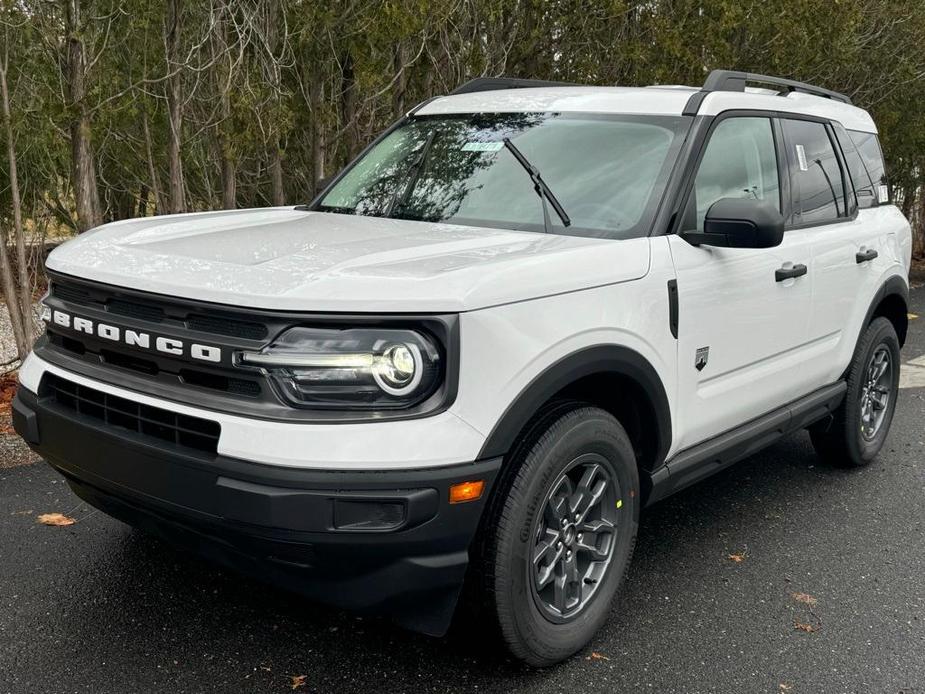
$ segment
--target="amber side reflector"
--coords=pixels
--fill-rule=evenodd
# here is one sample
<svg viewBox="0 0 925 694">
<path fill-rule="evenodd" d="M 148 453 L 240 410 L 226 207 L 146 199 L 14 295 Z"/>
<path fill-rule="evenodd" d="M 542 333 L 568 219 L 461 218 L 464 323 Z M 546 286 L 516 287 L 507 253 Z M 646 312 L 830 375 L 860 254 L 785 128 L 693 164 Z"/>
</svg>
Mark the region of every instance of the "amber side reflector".
<svg viewBox="0 0 925 694">
<path fill-rule="evenodd" d="M 478 480 L 476 481 L 469 481 L 455 484 L 450 487 L 449 494 L 449 500 L 451 504 L 460 503 L 477 500 L 481 497 L 484 487 L 484 480 Z"/>
</svg>

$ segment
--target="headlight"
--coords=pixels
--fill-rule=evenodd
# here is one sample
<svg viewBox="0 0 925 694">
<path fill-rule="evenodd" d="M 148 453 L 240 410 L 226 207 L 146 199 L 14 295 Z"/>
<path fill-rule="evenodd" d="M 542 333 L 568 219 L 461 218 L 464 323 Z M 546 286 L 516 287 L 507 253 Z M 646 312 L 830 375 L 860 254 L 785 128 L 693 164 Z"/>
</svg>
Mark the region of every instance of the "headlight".
<svg viewBox="0 0 925 694">
<path fill-rule="evenodd" d="M 422 402 L 435 392 L 440 385 L 443 370 L 440 351 L 432 339 L 419 331 L 398 329 L 345 329 L 297 327 L 286 331 L 261 352 L 238 352 L 236 362 L 239 366 L 261 368 L 284 399 L 294 407 L 334 409 L 392 409 L 412 407 Z"/>
</svg>

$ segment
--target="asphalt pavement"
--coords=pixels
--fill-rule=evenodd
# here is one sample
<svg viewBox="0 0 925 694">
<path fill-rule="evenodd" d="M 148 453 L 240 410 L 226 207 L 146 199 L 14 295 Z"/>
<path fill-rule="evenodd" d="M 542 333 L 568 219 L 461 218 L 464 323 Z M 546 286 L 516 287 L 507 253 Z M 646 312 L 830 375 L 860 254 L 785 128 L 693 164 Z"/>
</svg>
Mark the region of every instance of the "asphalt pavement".
<svg viewBox="0 0 925 694">
<path fill-rule="evenodd" d="M 243 692 L 600 692 L 925 693 L 925 387 L 925 381 L 906 376 L 888 445 L 874 464 L 854 472 L 819 465 L 805 433 L 794 435 L 729 470 L 654 506 L 643 518 L 634 564 L 608 623 L 585 651 L 560 666 L 538 672 L 509 661 L 498 648 L 486 648 L 476 629 L 435 640 L 406 632 L 386 621 L 326 609 L 185 555 L 82 504 L 44 462 L 0 470 L 0 692 L 26 693 Z M 913 292 L 914 319 L 903 355 L 905 362 L 925 355 L 925 288 Z M 68 528 L 38 525 L 37 513 L 60 512 L 79 520 Z"/>
</svg>

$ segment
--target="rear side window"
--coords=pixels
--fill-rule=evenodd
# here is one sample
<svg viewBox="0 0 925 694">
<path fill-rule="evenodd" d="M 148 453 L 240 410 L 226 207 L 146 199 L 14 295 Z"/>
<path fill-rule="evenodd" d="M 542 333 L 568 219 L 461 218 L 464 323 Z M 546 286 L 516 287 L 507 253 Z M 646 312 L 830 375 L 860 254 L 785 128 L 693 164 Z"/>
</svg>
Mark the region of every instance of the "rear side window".
<svg viewBox="0 0 925 694">
<path fill-rule="evenodd" d="M 823 123 L 792 119 L 782 119 L 781 123 L 787 145 L 787 157 L 790 174 L 793 208 L 792 223 L 796 225 L 825 223 L 847 216 L 847 212 L 841 168 L 827 129 Z"/>
<path fill-rule="evenodd" d="M 870 178 L 875 188 L 876 201 L 883 203 L 888 202 L 888 191 L 886 183 L 884 159 L 877 134 L 858 131 L 848 131 L 849 136 L 854 143 L 866 168 Z"/>
<path fill-rule="evenodd" d="M 833 129 L 844 156 L 845 161 L 856 196 L 858 207 L 863 208 L 869 208 L 877 205 L 877 199 L 876 188 L 864 163 L 854 143 L 842 125 L 833 122 Z"/>
</svg>

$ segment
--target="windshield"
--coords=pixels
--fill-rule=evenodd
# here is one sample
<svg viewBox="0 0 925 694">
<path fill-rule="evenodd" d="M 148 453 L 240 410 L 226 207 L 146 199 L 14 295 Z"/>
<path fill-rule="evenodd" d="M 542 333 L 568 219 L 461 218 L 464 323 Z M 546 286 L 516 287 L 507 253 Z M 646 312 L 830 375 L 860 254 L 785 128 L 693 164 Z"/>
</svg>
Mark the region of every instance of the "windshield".
<svg viewBox="0 0 925 694">
<path fill-rule="evenodd" d="M 549 113 L 515 114 L 476 114 L 416 118 L 392 131 L 366 153 L 334 186 L 317 206 L 322 211 L 532 231 L 615 238 L 646 236 L 682 138 L 680 134 L 689 119 L 661 116 L 623 116 Z M 514 155 L 516 150 L 542 178 L 546 190 L 538 189 L 528 168 Z M 552 208 L 557 202 L 566 216 L 564 221 Z M 515 147 L 505 146 L 506 139 Z"/>
</svg>

